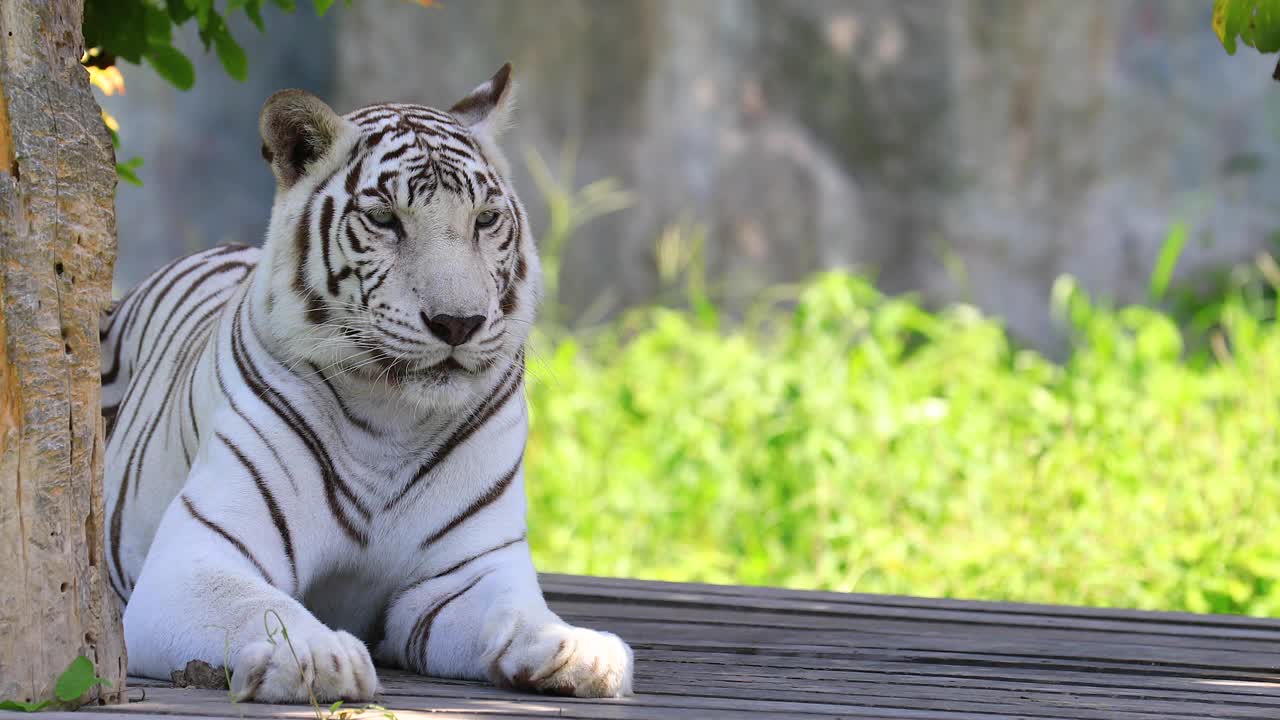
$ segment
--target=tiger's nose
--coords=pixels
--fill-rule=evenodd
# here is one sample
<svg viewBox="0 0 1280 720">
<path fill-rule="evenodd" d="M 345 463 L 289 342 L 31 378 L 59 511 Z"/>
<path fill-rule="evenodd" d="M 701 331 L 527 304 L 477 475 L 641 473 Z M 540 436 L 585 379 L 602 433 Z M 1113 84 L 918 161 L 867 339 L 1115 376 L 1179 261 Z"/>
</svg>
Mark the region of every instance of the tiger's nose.
<svg viewBox="0 0 1280 720">
<path fill-rule="evenodd" d="M 450 345 L 455 347 L 464 343 L 473 336 L 476 331 L 485 321 L 485 316 L 477 315 L 461 317 L 445 314 L 439 314 L 428 317 L 425 313 L 420 313 L 424 323 L 434 336 Z"/>
</svg>

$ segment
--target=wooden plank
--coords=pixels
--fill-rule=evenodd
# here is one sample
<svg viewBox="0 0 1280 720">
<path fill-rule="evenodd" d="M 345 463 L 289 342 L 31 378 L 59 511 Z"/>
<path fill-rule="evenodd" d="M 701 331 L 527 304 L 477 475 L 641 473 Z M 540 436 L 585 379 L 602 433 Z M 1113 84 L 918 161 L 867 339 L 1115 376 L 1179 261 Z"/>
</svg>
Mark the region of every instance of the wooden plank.
<svg viewBox="0 0 1280 720">
<path fill-rule="evenodd" d="M 729 606 L 736 606 L 735 600 L 786 600 L 803 603 L 869 608 L 900 608 L 949 612 L 970 611 L 1009 616 L 1119 620 L 1148 625 L 1185 625 L 1197 632 L 1205 628 L 1232 629 L 1259 629 L 1275 631 L 1280 627 L 1280 620 L 1233 615 L 1203 615 L 1195 613 L 1050 605 L 1043 604 L 846 593 L 751 586 L 684 583 L 616 578 L 544 574 L 540 576 L 544 593 L 549 597 L 564 595 L 582 598 L 597 596 L 630 598 L 643 591 L 667 597 L 669 602 L 700 601 L 708 597 L 725 598 Z"/>
<path fill-rule="evenodd" d="M 623 621 L 635 627 L 643 623 L 677 624 L 697 627 L 714 626 L 720 630 L 710 636 L 736 635 L 740 630 L 755 636 L 799 637 L 798 633 L 820 636 L 836 633 L 858 639 L 879 636 L 882 642 L 901 643 L 905 646 L 929 642 L 939 636 L 963 639 L 981 637 L 984 641 L 1015 643 L 1022 647 L 1057 647 L 1053 655 L 1075 657 L 1114 657 L 1118 649 L 1139 659 L 1164 659 L 1208 655 L 1202 662 L 1214 665 L 1229 663 L 1235 666 L 1269 668 L 1280 666 L 1280 634 L 1272 641 L 1233 639 L 1227 647 L 1222 638 L 1149 635 L 1129 632 L 1014 626 L 976 627 L 966 623 L 926 622 L 886 618 L 858 617 L 818 617 L 781 616 L 757 611 L 746 611 L 730 614 L 723 610 L 685 609 L 674 611 L 648 605 L 619 603 L 605 606 L 576 602 L 553 603 L 553 608 L 563 616 L 588 625 L 601 625 Z M 1248 653 L 1231 660 L 1224 653 Z"/>
<path fill-rule="evenodd" d="M 849 708 L 839 717 L 887 720 L 1041 720 L 1037 718 L 1015 715 L 998 716 L 959 712 L 941 712 L 898 709 Z M 478 710 L 471 709 L 459 712 L 436 709 L 427 711 L 396 710 L 398 720 L 472 720 L 487 718 L 503 720 L 541 720 L 548 717 L 578 717 L 569 715 L 525 714 L 517 712 Z M 311 709 L 288 705 L 288 710 L 259 713 L 251 709 L 242 715 L 214 713 L 209 714 L 156 712 L 167 720 L 206 720 L 211 717 L 242 718 L 287 718 L 291 720 L 309 720 L 315 716 Z M 142 714 L 117 708 L 88 708 L 79 712 L 41 712 L 39 720 L 137 720 Z M 658 714 L 637 710 L 634 714 L 626 715 L 618 720 L 698 720 L 705 717 L 733 720 L 749 717 L 752 713 L 735 712 L 731 715 L 677 714 Z M 813 720 L 821 716 L 774 714 L 761 716 L 781 720 Z M 30 715 L 0 710 L 0 718 L 7 720 L 30 720 Z M 359 716 L 353 720 L 383 720 L 382 716 L 374 711 Z M 239 712 L 246 705 L 236 705 L 235 712 Z M 1145 716 L 1139 720 L 1151 720 Z"/>
<path fill-rule="evenodd" d="M 618 632 L 636 649 L 636 697 L 620 700 L 591 700 L 520 695 L 479 683 L 424 678 L 398 670 L 381 670 L 381 702 L 404 720 L 430 717 L 515 718 L 563 717 L 583 720 L 776 718 L 911 718 L 921 720 L 1203 720 L 1277 720 L 1280 716 L 1280 622 L 1247 618 L 1221 618 L 897 598 L 555 577 L 547 579 L 548 599 L 567 620 Z M 307 718 L 313 714 L 307 706 L 231 705 L 222 691 L 174 690 L 157 681 L 139 681 L 149 695 L 146 702 L 88 711 L 111 720 L 155 714 L 179 717 Z"/>
<path fill-rule="evenodd" d="M 993 703 L 1024 707 L 1030 715 L 1043 708 L 1059 708 L 1055 713 L 1067 717 L 1085 717 L 1077 712 L 1079 708 L 1104 708 L 1106 712 L 1157 713 L 1168 716 L 1242 718 L 1280 716 L 1274 703 L 1257 702 L 1247 697 L 1228 702 L 1221 698 L 1206 699 L 1204 695 L 1180 698 L 1163 697 L 1158 693 L 1134 692 L 1127 695 L 1110 692 L 1090 692 L 1090 688 L 1061 688 L 1053 685 L 1011 684 L 1001 688 L 983 684 L 971 687 L 933 683 L 920 683 L 907 679 L 887 682 L 883 676 L 852 681 L 848 678 L 815 677 L 778 679 L 757 675 L 713 678 L 697 675 L 676 676 L 666 672 L 641 672 L 636 680 L 649 689 L 636 698 L 635 704 L 691 708 L 697 697 L 697 707 L 716 707 L 723 699 L 818 704 L 836 711 L 865 703 L 882 704 L 898 700 L 927 699 L 945 696 L 948 700 L 974 704 Z M 410 676 L 384 678 L 383 683 L 389 705 L 396 696 L 489 698 L 510 696 L 488 686 L 443 686 Z"/>
<path fill-rule="evenodd" d="M 286 706 L 287 710 L 277 710 L 267 714 L 258 714 L 252 711 L 240 713 L 248 705 L 237 705 L 221 713 L 200 714 L 192 711 L 174 712 L 156 710 L 151 712 L 168 720 L 207 720 L 211 717 L 240 718 L 287 718 L 293 720 L 314 720 L 315 716 L 311 708 L 303 706 Z M 479 717 L 490 717 L 505 720 L 543 720 L 557 715 L 506 712 L 480 713 L 474 711 L 456 712 L 441 710 L 425 711 L 404 711 L 396 713 L 399 720 L 474 720 Z M 134 706 L 107 706 L 88 708 L 74 712 L 41 712 L 35 720 L 121 720 L 138 720 L 144 713 L 135 712 Z M 32 720 L 32 716 L 23 713 L 0 711 L 0 718 L 7 720 Z M 351 720 L 386 720 L 381 714 L 371 711 Z"/>
<path fill-rule="evenodd" d="M 1161 692 L 1175 694 L 1183 693 L 1197 697 L 1212 693 L 1215 697 L 1260 699 L 1262 703 L 1280 705 L 1280 677 L 1273 682 L 1255 681 L 1235 681 L 1174 676 L 1131 676 L 1090 672 L 1088 668 L 1078 671 L 1061 670 L 1047 671 L 1017 668 L 989 668 L 978 665 L 924 665 L 902 662 L 811 660 L 793 657 L 703 653 L 692 651 L 670 651 L 659 654 L 640 653 L 638 662 L 647 670 L 674 673 L 686 672 L 685 668 L 697 668 L 694 672 L 741 677 L 763 675 L 784 678 L 797 674 L 854 673 L 867 677 L 900 678 L 919 678 L 924 681 L 990 683 L 1047 683 L 1066 688 L 1079 687 L 1124 693 Z"/>
<path fill-rule="evenodd" d="M 1252 639 L 1267 643 L 1280 642 L 1280 620 L 1230 616 L 1197 616 L 1201 622 L 1189 623 L 1178 613 L 1142 613 L 1137 619 L 1127 617 L 1131 611 L 1097 611 L 1082 615 L 1069 614 L 1091 610 L 1087 608 L 1064 608 L 1064 614 L 1022 611 L 1019 605 L 956 601 L 942 601 L 922 607 L 890 602 L 833 602 L 801 597 L 774 598 L 767 595 L 732 595 L 684 590 L 661 590 L 648 587 L 632 587 L 581 581 L 565 581 L 543 590 L 550 602 L 563 606 L 583 604 L 606 610 L 618 605 L 644 605 L 655 608 L 718 611 L 731 610 L 735 616 L 757 610 L 776 616 L 780 622 L 794 615 L 821 622 L 823 618 L 856 618 L 897 619 L 988 626 L 1007 626 L 1066 631 L 1091 630 L 1159 637 L 1164 636 L 1202 638 L 1220 642 L 1224 639 Z"/>
<path fill-rule="evenodd" d="M 566 612 L 565 619 L 617 633 L 635 646 L 667 646 L 733 648 L 746 653 L 815 652 L 825 656 L 848 657 L 881 650 L 923 654 L 945 652 L 980 655 L 997 664 L 1019 663 L 1024 658 L 1041 665 L 1099 660 L 1110 664 L 1128 663 L 1157 671 L 1161 668 L 1212 674 L 1223 668 L 1260 675 L 1274 673 L 1280 664 L 1280 653 L 1235 651 L 1225 642 L 1222 649 L 1170 648 L 1122 643 L 1072 644 L 1069 637 L 1041 641 L 1035 633 L 1011 636 L 1000 633 L 947 633 L 946 629 L 923 625 L 918 633 L 900 632 L 901 637 L 884 635 L 871 628 L 836 632 L 832 629 L 772 628 L 720 620 L 671 622 L 650 611 L 638 607 L 631 619 Z"/>
<path fill-rule="evenodd" d="M 476 685 L 463 687 L 446 687 L 437 692 L 420 695 L 388 695 L 378 700 L 403 720 L 428 715 L 436 718 L 438 713 L 470 713 L 475 716 L 579 718 L 585 720 L 627 720 L 635 718 L 660 716 L 666 718 L 696 717 L 711 720 L 734 720 L 743 716 L 742 701 L 724 700 L 704 702 L 692 698 L 693 709 L 677 698 L 671 703 L 663 696 L 652 696 L 645 702 L 634 700 L 589 700 L 529 696 Z M 230 704 L 224 692 L 204 690 L 151 689 L 145 702 L 102 710 L 132 714 L 136 720 L 138 714 L 167 714 L 178 712 L 207 716 L 232 716 L 250 718 L 298 716 L 299 711 L 311 712 L 309 707 L 252 703 Z M 763 702 L 756 710 L 767 713 L 771 717 L 812 719 L 846 712 L 848 708 L 836 708 L 815 704 Z"/>
<path fill-rule="evenodd" d="M 913 713 L 936 712 L 967 713 L 976 717 L 993 718 L 1013 717 L 1070 720 L 1151 720 L 1155 717 L 1192 718 L 1192 714 L 1171 715 L 1093 707 L 1080 704 L 1042 705 L 944 699 L 934 697 L 918 698 L 869 697 L 842 704 L 797 700 L 780 701 L 749 697 L 719 698 L 677 695 L 647 694 L 624 700 L 590 700 L 532 697 L 506 693 L 494 698 L 491 693 L 502 692 L 474 685 L 465 692 L 455 687 L 426 695 L 389 695 L 380 703 L 406 718 L 417 712 L 468 712 L 484 715 L 520 714 L 596 720 L 626 720 L 639 717 L 729 719 L 757 713 L 772 718 L 846 717 L 855 709 L 890 717 L 903 711 Z M 274 717 L 310 711 L 304 707 L 249 703 L 231 705 L 222 691 L 152 689 L 146 702 L 106 709 L 112 712 L 151 714 L 185 713 L 210 716 Z M 1218 714 L 1207 717 L 1262 717 Z"/>
<path fill-rule="evenodd" d="M 711 718 L 741 716 L 743 712 L 765 713 L 771 716 L 840 716 L 855 708 L 874 711 L 962 711 L 989 717 L 1090 718 L 1162 717 L 1257 718 L 1276 717 L 1274 709 L 1206 703 L 1182 704 L 1156 699 L 1146 703 L 1138 699 L 1095 698 L 1069 693 L 1041 693 L 1031 687 L 1003 694 L 926 688 L 904 693 L 902 685 L 868 684 L 855 693 L 833 702 L 814 692 L 816 686 L 794 683 L 785 688 L 770 687 L 756 678 L 744 677 L 733 687 L 719 688 L 702 682 L 676 688 L 665 682 L 660 692 L 649 692 L 626 701 L 596 701 L 522 696 L 475 683 L 444 683 L 402 674 L 385 673 L 382 704 L 397 711 L 469 712 L 507 715 L 511 713 L 589 718 L 624 718 L 653 715 L 659 710 L 662 717 L 694 716 Z M 150 688 L 147 701 L 122 710 L 149 714 L 183 712 L 201 715 L 232 714 L 263 718 L 306 708 L 249 704 L 230 705 L 224 692 Z"/>
</svg>

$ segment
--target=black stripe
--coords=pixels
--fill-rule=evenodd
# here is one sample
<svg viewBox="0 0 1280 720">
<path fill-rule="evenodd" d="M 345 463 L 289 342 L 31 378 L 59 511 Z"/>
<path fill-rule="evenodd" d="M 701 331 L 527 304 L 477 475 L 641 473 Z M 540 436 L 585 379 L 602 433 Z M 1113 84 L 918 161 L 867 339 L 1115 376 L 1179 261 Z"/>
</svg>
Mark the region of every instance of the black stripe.
<svg viewBox="0 0 1280 720">
<path fill-rule="evenodd" d="M 431 628 L 437 616 L 451 603 L 474 587 L 490 573 L 486 572 L 478 576 L 465 586 L 456 592 L 446 597 L 423 613 L 410 632 L 406 648 L 406 661 L 417 664 L 416 670 L 422 674 L 427 674 L 427 659 L 426 655 L 428 648 Z"/>
<path fill-rule="evenodd" d="M 298 579 L 296 562 L 292 540 L 286 519 L 274 497 L 258 469 L 232 441 L 220 432 L 216 435 L 232 452 L 237 459 L 250 475 L 254 482 L 267 507 L 279 535 L 284 551 L 289 563 L 294 589 L 297 588 Z"/>
<path fill-rule="evenodd" d="M 353 223 L 348 222 L 345 228 L 349 246 L 355 254 L 363 254 L 369 250 L 362 244 L 356 236 Z"/>
<path fill-rule="evenodd" d="M 395 179 L 399 172 L 398 170 L 388 170 L 380 173 L 375 184 L 386 198 L 394 198 L 394 192 L 387 187 L 389 181 Z"/>
<path fill-rule="evenodd" d="M 379 160 L 380 163 L 390 161 L 398 158 L 405 154 L 409 149 L 415 146 L 415 143 L 410 142 L 384 154 Z"/>
<path fill-rule="evenodd" d="M 362 305 L 367 308 L 374 292 L 378 290 L 388 277 L 390 272 L 390 267 L 384 269 L 381 275 L 377 277 L 373 284 L 367 287 L 362 289 Z"/>
<path fill-rule="evenodd" d="M 125 575 L 120 555 L 123 510 L 132 476 L 140 472 L 146 449 L 163 413 L 156 413 L 154 422 L 144 441 L 135 443 L 126 462 L 116 501 L 109 520 L 109 529 L 111 540 L 111 548 L 110 559 L 119 579 L 121 586 L 127 588 L 128 584 Z M 133 494 L 136 496 L 140 482 L 135 480 L 133 484 Z M 206 314 L 206 318 L 214 313 L 220 308 L 214 308 Z M 143 456 L 138 456 L 141 450 Z M 166 403 L 169 396 L 167 392 Z"/>
<path fill-rule="evenodd" d="M 108 444 L 116 423 L 118 413 L 119 405 L 102 406 L 101 414 L 104 420 L 104 430 L 105 440 Z"/>
<path fill-rule="evenodd" d="M 326 195 L 322 205 L 320 223 L 320 237 L 322 252 L 322 260 L 326 275 L 327 288 L 330 295 L 336 296 L 338 292 L 338 282 L 332 270 L 331 251 L 330 247 L 334 239 L 331 231 L 333 222 L 335 205 L 332 195 Z"/>
<path fill-rule="evenodd" d="M 523 533 L 518 537 L 470 556 L 444 570 L 427 577 L 416 580 L 407 585 L 395 595 L 390 605 L 394 606 L 410 593 L 427 583 L 445 577 L 482 558 L 527 540 L 527 533 Z"/>
<path fill-rule="evenodd" d="M 243 554 L 254 566 L 260 573 L 266 582 L 272 586 L 276 585 L 267 571 L 248 548 L 237 538 L 198 512 L 188 497 L 184 493 L 180 497 L 188 513 L 196 520 L 212 531 L 221 536 Z"/>
<path fill-rule="evenodd" d="M 143 453 L 138 460 L 138 469 L 139 473 L 147 451 L 158 427 L 174 395 L 175 382 L 171 376 L 170 381 L 166 384 L 159 408 L 149 414 L 152 422 L 144 430 L 140 443 Z M 183 320 L 181 324 L 185 324 L 187 319 L 196 311 L 210 304 L 213 305 L 196 321 L 192 332 L 211 320 L 225 305 L 225 301 L 216 294 L 207 297 L 204 302 L 192 309 Z M 139 383 L 136 379 L 130 386 L 131 393 L 136 388 L 141 387 L 140 402 L 145 400 L 150 392 L 150 385 L 155 379 L 160 364 L 157 360 L 145 382 Z M 176 333 L 168 337 L 161 357 L 167 356 L 173 343 L 180 335 Z M 129 428 L 125 429 L 126 435 L 131 432 L 132 420 L 142 415 L 134 411 Z M 134 485 L 133 493 L 136 497 L 140 487 L 140 483 Z M 126 396 L 126 407 L 133 411 L 133 407 L 127 403 L 130 396 Z M 186 345 L 184 352 L 190 351 L 193 345 Z"/>
<path fill-rule="evenodd" d="M 378 327 L 379 331 L 388 337 L 412 346 L 420 346 L 424 344 L 416 340 L 396 333 L 384 327 Z M 401 321 L 388 317 L 387 320 L 390 320 L 402 326 L 411 328 L 413 327 Z"/>
<path fill-rule="evenodd" d="M 244 345 L 239 308 L 233 318 L 232 341 L 233 359 L 241 376 L 257 396 L 272 409 L 299 438 L 311 453 L 320 468 L 326 498 L 331 512 L 345 533 L 362 548 L 368 544 L 367 532 L 355 526 L 339 499 L 339 493 L 346 498 L 367 523 L 371 516 L 358 497 L 354 495 L 337 473 L 331 458 L 311 426 L 282 395 L 265 381 L 250 358 Z"/>
<path fill-rule="evenodd" d="M 157 275 L 154 282 L 147 288 L 146 294 L 139 300 L 136 307 L 147 305 L 151 310 L 144 325 L 141 337 L 146 338 L 146 329 L 154 316 L 155 312 L 163 298 L 176 282 L 186 275 L 201 267 L 203 263 L 193 262 L 191 266 L 182 271 L 165 285 L 161 285 L 160 281 L 165 275 Z M 102 379 L 103 384 L 110 384 L 114 382 L 120 367 L 120 360 L 119 355 L 121 342 L 132 327 L 140 315 L 136 312 L 132 312 L 123 326 L 114 357 L 114 365 L 111 371 L 103 374 Z M 154 300 L 150 299 L 151 292 L 158 288 L 162 288 L 161 292 Z"/>
<path fill-rule="evenodd" d="M 306 278 L 306 267 L 310 250 L 310 198 L 304 207 L 295 232 L 295 251 L 298 257 L 292 286 L 305 304 L 304 317 L 313 324 L 323 324 L 328 318 L 327 310 L 317 292 L 311 288 Z"/>
<path fill-rule="evenodd" d="M 502 312 L 506 315 L 510 315 L 516 309 L 518 284 L 525 279 L 527 271 L 527 267 L 524 256 L 521 252 L 518 256 L 515 269 L 515 280 L 509 283 L 507 290 L 500 303 Z"/>
<path fill-rule="evenodd" d="M 387 502 L 383 509 L 384 513 L 389 511 L 405 498 L 413 488 L 441 463 L 459 446 L 498 411 L 515 392 L 520 385 L 523 378 L 523 358 L 521 354 L 512 364 L 495 387 L 494 391 L 474 410 L 419 469 L 398 496 Z"/>
<path fill-rule="evenodd" d="M 511 484 L 521 465 L 523 458 L 523 453 L 510 470 L 497 481 L 483 494 L 477 498 L 464 510 L 453 518 L 444 526 L 420 543 L 420 549 L 424 550 L 438 541 L 451 531 L 481 510 L 495 502 Z"/>
<path fill-rule="evenodd" d="M 109 530 L 111 541 L 111 549 L 110 553 L 111 569 L 115 571 L 115 577 L 118 577 L 123 597 L 123 591 L 128 589 L 120 556 L 122 516 L 130 478 L 130 472 L 138 447 L 135 445 L 128 458 L 109 523 Z"/>
<path fill-rule="evenodd" d="M 470 136 L 460 131 L 454 130 L 450 128 L 441 128 L 440 132 L 456 141 L 461 143 L 465 146 L 469 146 L 471 144 L 472 140 Z"/>
<path fill-rule="evenodd" d="M 180 279 L 200 268 L 205 266 L 212 259 L 229 253 L 243 251 L 247 247 L 240 245 L 224 245 L 205 253 L 189 256 L 193 261 L 192 265 L 171 278 L 160 294 L 148 302 L 150 312 L 144 325 L 139 338 L 144 339 L 148 337 L 148 329 L 156 313 L 160 308 L 165 297 L 169 294 Z M 249 266 L 244 261 L 232 261 L 218 266 L 221 270 L 216 269 L 203 276 L 192 285 L 184 295 L 183 299 L 189 296 L 190 292 L 212 276 L 235 266 Z M 173 307 L 180 306 L 183 301 L 179 300 Z M 194 262 L 195 258 L 199 258 L 199 262 Z"/>
<path fill-rule="evenodd" d="M 241 409 L 232 396 L 228 389 L 223 375 L 219 357 L 219 348 L 215 348 L 215 355 L 214 359 L 215 375 L 220 390 L 233 410 L 249 427 L 269 450 L 279 466 L 289 480 L 294 491 L 298 491 L 298 484 L 291 471 L 289 465 L 285 463 L 282 457 L 272 441 L 268 438 L 252 419 Z"/>
<path fill-rule="evenodd" d="M 121 298 L 117 301 L 113 302 L 104 314 L 105 323 L 100 322 L 99 335 L 100 341 L 105 340 L 111 333 L 120 318 L 129 314 L 136 308 L 138 298 L 148 289 L 148 285 L 145 281 L 130 290 Z M 182 259 L 180 258 L 173 261 L 155 273 L 153 277 L 160 277 Z"/>
<path fill-rule="evenodd" d="M 348 195 L 353 194 L 364 166 L 365 156 L 361 155 L 353 163 L 346 176 L 344 183 L 344 188 Z M 353 151 L 354 156 L 359 149 L 359 143 Z"/>
<path fill-rule="evenodd" d="M 192 373 L 188 376 L 187 389 L 188 406 L 189 418 L 193 435 L 197 442 L 200 436 L 197 414 L 194 407 L 194 376 L 195 370 L 199 365 L 198 361 L 192 366 Z"/>
<path fill-rule="evenodd" d="M 367 433 L 371 434 L 375 434 L 374 429 L 363 419 L 353 414 L 333 386 L 326 374 L 312 363 L 308 363 L 308 366 L 322 379 L 323 383 L 333 395 L 345 419 Z"/>
<path fill-rule="evenodd" d="M 397 113 L 386 104 L 379 104 L 366 107 L 347 116 L 349 120 L 358 124 L 370 120 L 372 117 L 381 113 L 385 113 L 388 119 L 396 117 Z M 378 121 L 384 118 L 377 118 Z"/>
<path fill-rule="evenodd" d="M 182 304 L 176 304 L 162 325 L 160 337 L 165 339 L 163 345 L 158 341 L 150 344 L 151 351 L 134 374 L 120 403 L 121 407 L 131 407 L 130 401 L 136 394 L 143 398 L 149 389 L 175 340 L 181 336 L 179 332 L 165 333 Z M 180 329 L 192 316 L 195 312 L 209 304 L 209 300 L 215 300 L 218 308 L 226 302 L 218 299 L 227 291 L 235 288 L 244 278 L 252 266 L 242 262 L 233 262 L 223 266 L 219 266 L 204 275 L 198 283 L 220 274 L 226 269 L 246 268 L 246 272 L 235 283 L 202 298 L 201 302 L 188 310 L 176 324 Z M 137 414 L 132 414 L 124 431 L 126 435 L 132 433 Z M 139 347 L 149 338 L 145 333 L 139 336 Z M 138 374 L 143 372 L 147 375 L 146 380 L 139 382 Z M 183 301 L 189 296 L 184 294 Z"/>
</svg>

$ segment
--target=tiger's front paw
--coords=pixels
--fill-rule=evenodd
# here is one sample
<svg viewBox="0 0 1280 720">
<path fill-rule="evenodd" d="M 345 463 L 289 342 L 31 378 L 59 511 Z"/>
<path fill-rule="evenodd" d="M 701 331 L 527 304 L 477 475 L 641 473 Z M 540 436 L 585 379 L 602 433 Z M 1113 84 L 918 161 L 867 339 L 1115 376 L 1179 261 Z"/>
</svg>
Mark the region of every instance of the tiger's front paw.
<svg viewBox="0 0 1280 720">
<path fill-rule="evenodd" d="M 521 628 L 517 616 L 510 616 L 507 620 L 508 632 L 497 635 L 508 639 L 487 657 L 491 679 L 498 686 L 542 693 L 583 697 L 620 697 L 632 694 L 633 653 L 627 644 L 614 634 L 555 623 L 533 628 Z"/>
<path fill-rule="evenodd" d="M 317 701 L 328 702 L 339 700 L 367 701 L 372 699 L 377 687 L 376 672 L 368 650 L 360 640 L 347 632 L 324 629 L 307 635 L 256 642 L 243 647 L 237 657 L 230 687 L 236 701 L 281 702 L 308 702 L 313 692 Z"/>
</svg>

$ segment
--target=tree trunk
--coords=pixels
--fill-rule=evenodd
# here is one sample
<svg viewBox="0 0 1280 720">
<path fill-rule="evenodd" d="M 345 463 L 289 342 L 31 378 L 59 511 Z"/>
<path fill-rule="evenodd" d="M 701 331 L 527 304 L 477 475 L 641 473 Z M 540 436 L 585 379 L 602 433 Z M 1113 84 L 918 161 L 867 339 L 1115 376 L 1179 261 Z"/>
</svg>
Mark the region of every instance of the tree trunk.
<svg viewBox="0 0 1280 720">
<path fill-rule="evenodd" d="M 123 695 L 126 667 L 119 602 L 108 586 L 103 556 L 102 458 L 104 437 L 100 411 L 99 315 L 109 301 L 115 246 L 114 191 L 116 180 L 109 136 L 81 65 L 83 0 L 0 0 L 0 413 L 0 698 L 27 701 L 53 698 L 55 678 L 78 654 L 88 657 L 113 688 L 101 690 L 101 700 L 116 701 Z"/>
</svg>

